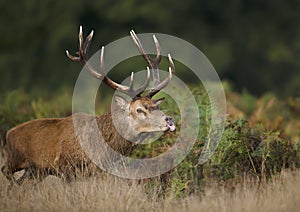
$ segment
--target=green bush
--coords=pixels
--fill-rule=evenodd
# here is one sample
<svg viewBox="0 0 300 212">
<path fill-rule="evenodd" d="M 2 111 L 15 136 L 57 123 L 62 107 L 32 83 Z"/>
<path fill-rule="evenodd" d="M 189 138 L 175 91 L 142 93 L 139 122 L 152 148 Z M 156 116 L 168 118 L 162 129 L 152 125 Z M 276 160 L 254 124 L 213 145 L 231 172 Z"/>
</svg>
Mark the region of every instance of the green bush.
<svg viewBox="0 0 300 212">
<path fill-rule="evenodd" d="M 161 176 L 161 183 L 166 185 L 160 185 L 168 190 L 173 195 L 180 196 L 189 194 L 189 193 L 201 190 L 204 184 L 212 181 L 223 182 L 238 177 L 247 177 L 256 180 L 268 180 L 285 168 L 295 169 L 300 167 L 300 141 L 296 142 L 289 141 L 289 138 L 284 137 L 277 131 L 269 130 L 260 125 L 255 126 L 251 126 L 246 119 L 227 120 L 224 132 L 219 145 L 205 164 L 199 164 L 199 156 L 204 147 L 204 144 L 208 139 L 210 119 L 210 103 L 203 87 L 193 87 L 193 93 L 198 103 L 200 114 L 201 124 L 198 139 L 188 156 L 175 168 L 166 175 Z M 140 146 L 135 152 L 135 156 L 139 158 L 149 157 L 148 158 L 154 157 L 162 153 L 175 143 L 179 130 L 174 133 L 168 132 L 161 136 L 159 140 L 150 144 Z M 174 115 L 179 115 L 177 110 L 172 111 L 174 103 L 168 99 L 162 106 L 162 109 L 168 108 L 168 112 Z M 249 97 L 244 93 L 243 101 L 254 101 L 253 97 Z"/>
<path fill-rule="evenodd" d="M 5 142 L 5 135 L 7 131 L 17 125 L 22 123 L 36 118 L 55 117 L 60 117 L 65 116 L 71 113 L 71 93 L 69 89 L 63 89 L 62 91 L 55 94 L 50 94 L 46 92 L 42 91 L 37 91 L 30 93 L 26 93 L 22 90 L 15 90 L 5 93 L 0 96 L 1 101 L 0 108 L 0 125 L 1 143 L 2 149 Z"/>
</svg>

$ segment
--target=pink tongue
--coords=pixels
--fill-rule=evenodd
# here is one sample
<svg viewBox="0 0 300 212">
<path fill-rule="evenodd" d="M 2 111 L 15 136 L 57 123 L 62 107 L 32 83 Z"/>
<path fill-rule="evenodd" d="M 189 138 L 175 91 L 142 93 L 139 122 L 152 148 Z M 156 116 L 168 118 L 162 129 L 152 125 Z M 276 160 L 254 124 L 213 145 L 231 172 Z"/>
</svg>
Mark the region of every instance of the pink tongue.
<svg viewBox="0 0 300 212">
<path fill-rule="evenodd" d="M 168 125 L 168 126 L 170 130 L 171 131 L 175 131 L 175 125 Z"/>
</svg>

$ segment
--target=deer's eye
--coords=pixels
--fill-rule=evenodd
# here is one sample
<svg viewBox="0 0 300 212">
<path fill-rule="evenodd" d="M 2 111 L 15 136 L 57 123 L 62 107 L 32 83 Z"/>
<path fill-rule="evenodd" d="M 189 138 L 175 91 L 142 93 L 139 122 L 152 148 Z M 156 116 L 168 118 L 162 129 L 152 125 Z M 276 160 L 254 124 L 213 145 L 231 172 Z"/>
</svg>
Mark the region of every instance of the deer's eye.
<svg viewBox="0 0 300 212">
<path fill-rule="evenodd" d="M 137 110 L 137 113 L 142 113 L 144 111 L 140 108 L 137 108 L 136 112 Z"/>
</svg>

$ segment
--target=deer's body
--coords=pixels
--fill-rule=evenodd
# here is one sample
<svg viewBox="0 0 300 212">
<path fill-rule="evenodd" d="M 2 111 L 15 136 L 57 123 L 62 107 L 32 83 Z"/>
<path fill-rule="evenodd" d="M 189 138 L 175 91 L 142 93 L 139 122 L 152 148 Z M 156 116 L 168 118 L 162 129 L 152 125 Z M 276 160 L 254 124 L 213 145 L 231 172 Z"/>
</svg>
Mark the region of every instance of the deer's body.
<svg viewBox="0 0 300 212">
<path fill-rule="evenodd" d="M 79 48 L 78 57 L 71 56 L 67 51 L 68 57 L 73 60 L 83 62 L 94 77 L 101 79 L 111 87 L 131 97 L 130 102 L 120 96 L 115 96 L 112 111 L 99 116 L 94 117 L 86 114 L 80 113 L 64 118 L 53 118 L 37 119 L 21 124 L 14 128 L 8 131 L 6 138 L 7 162 L 1 169 L 6 178 L 12 182 L 22 183 L 24 179 L 31 178 L 39 176 L 41 179 L 50 174 L 67 177 L 67 180 L 78 171 L 83 171 L 88 175 L 95 171 L 97 167 L 90 159 L 85 152 L 79 137 L 91 143 L 98 141 L 91 136 L 98 129 L 105 142 L 114 150 L 125 156 L 129 156 L 136 146 L 136 145 L 153 132 L 162 132 L 170 129 L 172 132 L 175 128 L 172 119 L 159 110 L 159 105 L 163 99 L 153 100 L 150 98 L 165 87 L 171 78 L 174 71 L 174 65 L 170 56 L 169 59 L 171 65 L 169 77 L 162 82 L 159 82 L 158 68 L 157 67 L 161 59 L 159 43 L 154 36 L 158 54 L 155 60 L 146 55 L 144 50 L 134 32 L 131 34 L 140 51 L 155 73 L 154 86 L 146 97 L 141 95 L 149 84 L 150 74 L 149 68 L 146 81 L 140 89 L 133 90 L 133 73 L 131 76 L 130 86 L 129 87 L 118 84 L 108 78 L 104 73 L 100 74 L 93 69 L 88 62 L 86 54 L 92 38 L 93 32 L 89 35 L 83 44 L 82 31 L 80 27 L 79 40 L 80 43 Z M 16 180 L 13 173 L 25 169 L 23 176 Z M 104 49 L 102 48 L 100 63 L 103 70 L 104 69 L 103 58 Z M 96 119 L 97 129 L 91 129 L 91 122 Z M 105 157 L 105 154 L 97 153 L 97 157 Z M 80 136 L 75 128 L 80 130 Z M 74 129 L 74 117 L 76 124 Z"/>
<path fill-rule="evenodd" d="M 73 115 L 65 118 L 50 118 L 33 120 L 22 124 L 10 130 L 7 134 L 7 162 L 2 171 L 8 179 L 11 179 L 13 173 L 24 169 L 32 172 L 35 168 L 35 173 L 42 177 L 52 173 L 68 177 L 74 175 L 73 171 L 78 171 L 84 165 L 85 171 L 95 172 L 95 167 L 82 149 L 80 143 L 76 137 L 73 124 Z M 126 155 L 129 155 L 135 147 L 134 143 L 127 141 L 121 136 L 119 134 L 114 127 L 110 113 L 107 113 L 96 117 L 99 129 L 104 139 L 110 146 L 114 150 Z M 86 114 L 76 114 L 86 120 L 93 117 Z M 88 171 L 87 167 L 94 167 Z M 19 183 L 20 184 L 22 182 L 23 178 Z"/>
</svg>

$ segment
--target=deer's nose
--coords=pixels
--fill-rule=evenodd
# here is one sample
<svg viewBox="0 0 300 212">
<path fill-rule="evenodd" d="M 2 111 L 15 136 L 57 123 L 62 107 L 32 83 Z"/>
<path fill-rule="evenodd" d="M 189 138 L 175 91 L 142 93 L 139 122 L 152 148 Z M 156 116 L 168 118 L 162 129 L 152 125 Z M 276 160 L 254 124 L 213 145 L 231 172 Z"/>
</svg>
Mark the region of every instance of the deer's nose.
<svg viewBox="0 0 300 212">
<path fill-rule="evenodd" d="M 173 121 L 172 117 L 166 117 L 165 120 L 167 123 L 173 123 Z"/>
</svg>

